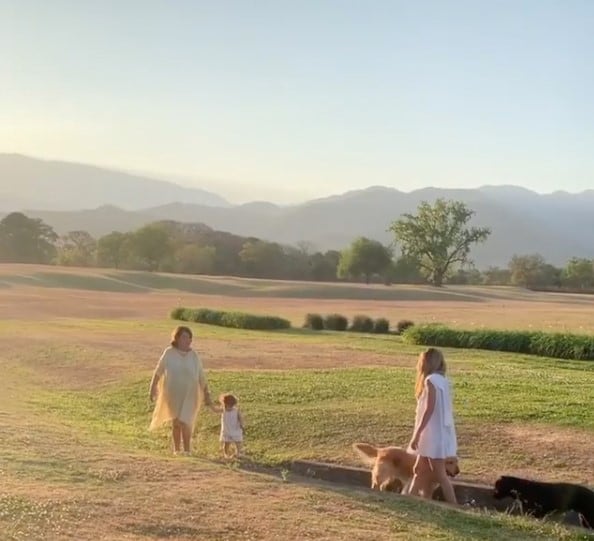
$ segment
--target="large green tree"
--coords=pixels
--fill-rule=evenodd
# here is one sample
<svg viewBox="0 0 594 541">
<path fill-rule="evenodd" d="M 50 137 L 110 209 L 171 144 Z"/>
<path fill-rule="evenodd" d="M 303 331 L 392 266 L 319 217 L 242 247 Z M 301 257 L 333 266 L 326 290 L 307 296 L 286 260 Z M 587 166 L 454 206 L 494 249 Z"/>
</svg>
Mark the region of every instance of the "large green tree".
<svg viewBox="0 0 594 541">
<path fill-rule="evenodd" d="M 502 269 L 496 266 L 490 266 L 482 273 L 483 277 L 483 283 L 486 285 L 509 285 L 511 281 L 511 271 L 508 269 Z"/>
<path fill-rule="evenodd" d="M 137 230 L 130 236 L 125 245 L 125 249 L 129 249 L 133 257 L 135 258 L 142 268 L 152 271 L 158 270 L 159 266 L 171 258 L 173 253 L 173 249 L 172 240 L 169 233 L 164 227 L 159 224 L 149 224 Z"/>
<path fill-rule="evenodd" d="M 243 272 L 249 276 L 267 278 L 283 278 L 285 258 L 283 248 L 278 244 L 256 239 L 245 242 L 239 254 Z"/>
<path fill-rule="evenodd" d="M 96 261 L 96 253 L 97 243 L 93 237 L 86 231 L 80 230 L 72 231 L 60 238 L 57 261 L 61 265 L 79 266 L 83 267 L 90 266 L 94 266 Z"/>
<path fill-rule="evenodd" d="M 469 227 L 468 223 L 474 214 L 463 202 L 437 199 L 433 205 L 427 202 L 423 202 L 419 205 L 416 215 L 406 214 L 392 223 L 389 229 L 394 235 L 403 255 L 411 258 L 417 261 L 430 282 L 437 286 L 441 286 L 446 276 L 456 267 L 469 263 L 469 257 L 471 245 L 487 240 L 491 229 L 483 227 Z"/>
<path fill-rule="evenodd" d="M 567 264 L 562 273 L 562 282 L 564 286 L 582 289 L 590 289 L 594 287 L 594 261 L 586 259 L 573 257 Z"/>
<path fill-rule="evenodd" d="M 216 248 L 212 246 L 201 246 L 194 244 L 187 244 L 176 250 L 174 257 L 174 271 L 179 273 L 200 274 L 214 274 L 216 255 Z"/>
<path fill-rule="evenodd" d="M 307 278 L 316 281 L 336 281 L 337 275 L 337 270 L 340 259 L 340 252 L 335 250 L 329 250 L 322 254 L 321 252 L 317 252 L 311 255 L 309 261 L 309 270 Z"/>
<path fill-rule="evenodd" d="M 51 263 L 56 255 L 55 243 L 58 237 L 54 230 L 40 219 L 33 219 L 20 212 L 13 212 L 4 217 L 0 222 L 0 261 L 20 263 Z"/>
<path fill-rule="evenodd" d="M 514 255 L 509 264 L 509 269 L 511 273 L 511 284 L 522 287 L 533 288 L 559 287 L 561 284 L 561 270 L 546 262 L 544 258 L 539 254 L 530 254 L 526 255 Z"/>
<path fill-rule="evenodd" d="M 365 237 L 360 237 L 353 241 L 350 247 L 342 251 L 337 271 L 339 278 L 351 278 L 358 279 L 363 276 L 367 284 L 374 274 L 383 274 L 389 267 L 392 260 L 392 255 L 390 250 L 379 242 Z"/>
<path fill-rule="evenodd" d="M 124 249 L 126 242 L 130 239 L 131 234 L 114 231 L 100 238 L 97 243 L 97 262 L 99 266 L 112 267 L 116 269 L 120 268 L 126 257 L 125 249 Z"/>
</svg>

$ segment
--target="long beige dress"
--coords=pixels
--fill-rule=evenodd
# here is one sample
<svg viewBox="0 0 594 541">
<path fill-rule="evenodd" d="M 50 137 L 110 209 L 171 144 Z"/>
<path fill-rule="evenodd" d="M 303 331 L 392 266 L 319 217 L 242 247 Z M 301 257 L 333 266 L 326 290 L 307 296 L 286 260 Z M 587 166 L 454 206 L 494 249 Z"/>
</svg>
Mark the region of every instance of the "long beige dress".
<svg viewBox="0 0 594 541">
<path fill-rule="evenodd" d="M 207 384 L 206 375 L 201 362 L 195 351 L 183 352 L 172 346 L 165 349 L 154 372 L 159 376 L 157 400 L 149 429 L 153 430 L 165 423 L 176 419 L 193 428 L 195 423 L 202 397 Z"/>
</svg>

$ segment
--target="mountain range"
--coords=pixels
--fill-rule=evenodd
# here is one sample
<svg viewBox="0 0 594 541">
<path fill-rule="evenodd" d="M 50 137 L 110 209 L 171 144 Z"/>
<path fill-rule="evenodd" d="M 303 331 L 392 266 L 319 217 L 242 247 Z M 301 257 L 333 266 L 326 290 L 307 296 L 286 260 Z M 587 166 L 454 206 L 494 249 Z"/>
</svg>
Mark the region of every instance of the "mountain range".
<svg viewBox="0 0 594 541">
<path fill-rule="evenodd" d="M 540 194 L 516 186 L 486 186 L 475 189 L 454 189 L 426 188 L 406 193 L 394 188 L 375 186 L 290 206 L 280 206 L 265 201 L 233 205 L 217 194 L 164 181 L 93 166 L 41 160 L 13 154 L 0 154 L 0 214 L 19 210 L 32 217 L 41 218 L 60 234 L 81 229 L 98 236 L 114 231 L 129 231 L 156 220 L 171 220 L 203 223 L 215 229 L 290 244 L 307 241 L 317 250 L 342 249 L 358 236 L 365 236 L 387 243 L 393 240 L 387 230 L 391 222 L 404 213 L 413 213 L 421 201 L 433 201 L 438 197 L 461 200 L 476 212 L 473 223 L 491 228 L 492 233 L 487 242 L 474 248 L 471 255 L 480 269 L 490 265 L 504 266 L 514 254 L 541 253 L 551 264 L 562 265 L 573 256 L 594 258 L 594 189 L 577 194 L 562 192 Z"/>
</svg>

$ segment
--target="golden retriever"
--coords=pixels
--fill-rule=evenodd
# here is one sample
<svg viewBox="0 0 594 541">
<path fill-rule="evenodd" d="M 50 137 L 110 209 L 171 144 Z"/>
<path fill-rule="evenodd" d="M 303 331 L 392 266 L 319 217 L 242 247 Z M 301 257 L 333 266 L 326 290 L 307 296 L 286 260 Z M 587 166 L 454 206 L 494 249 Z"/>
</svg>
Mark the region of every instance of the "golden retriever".
<svg viewBox="0 0 594 541">
<path fill-rule="evenodd" d="M 383 491 L 388 490 L 398 479 L 402 486 L 401 493 L 406 495 L 413 477 L 414 466 L 417 456 L 400 447 L 376 447 L 366 443 L 356 443 L 352 446 L 364 463 L 372 467 L 372 477 L 371 488 Z M 455 477 L 460 473 L 458 461 L 458 457 L 450 457 L 445 460 L 446 472 L 451 477 Z"/>
</svg>

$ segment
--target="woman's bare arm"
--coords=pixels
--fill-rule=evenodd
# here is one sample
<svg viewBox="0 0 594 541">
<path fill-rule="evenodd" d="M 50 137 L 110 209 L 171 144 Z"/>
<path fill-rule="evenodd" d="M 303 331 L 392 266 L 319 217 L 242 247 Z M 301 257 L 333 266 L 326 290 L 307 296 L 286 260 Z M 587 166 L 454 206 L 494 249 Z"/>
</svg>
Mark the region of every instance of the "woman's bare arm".
<svg viewBox="0 0 594 541">
<path fill-rule="evenodd" d="M 425 410 L 423 414 L 421 422 L 418 427 L 413 437 L 413 441 L 418 441 L 422 432 L 427 425 L 433 413 L 435 408 L 436 396 L 435 388 L 433 384 L 427 379 L 426 384 L 428 392 L 427 403 Z"/>
<path fill-rule="evenodd" d="M 160 377 L 157 373 L 156 371 L 155 371 L 152 377 L 149 390 L 149 396 L 151 401 L 155 400 L 157 396 L 157 388 Z"/>
</svg>

